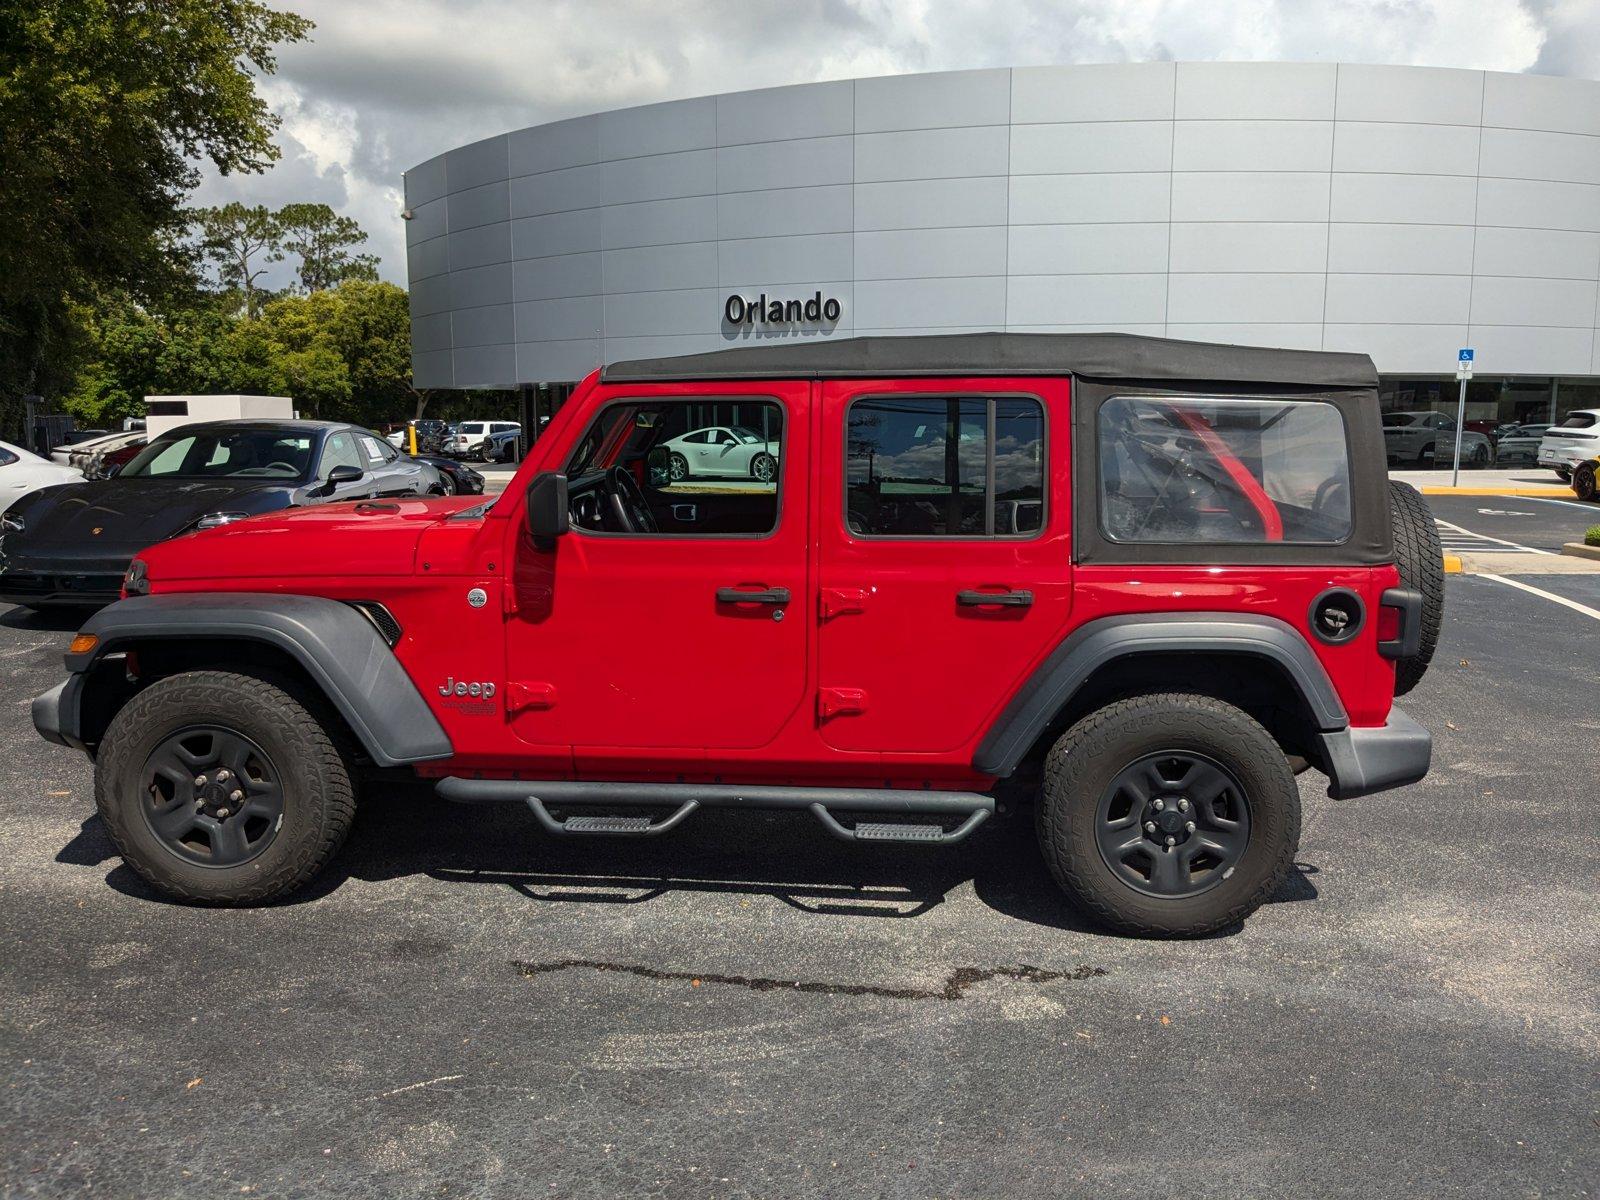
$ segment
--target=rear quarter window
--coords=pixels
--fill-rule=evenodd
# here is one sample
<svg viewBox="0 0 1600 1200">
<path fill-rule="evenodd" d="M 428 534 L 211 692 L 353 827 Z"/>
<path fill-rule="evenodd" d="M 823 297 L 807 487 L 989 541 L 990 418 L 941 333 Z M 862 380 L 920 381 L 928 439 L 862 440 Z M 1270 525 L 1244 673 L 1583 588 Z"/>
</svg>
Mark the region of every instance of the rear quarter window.
<svg viewBox="0 0 1600 1200">
<path fill-rule="evenodd" d="M 1112 396 L 1101 405 L 1097 423 L 1101 529 L 1111 541 L 1140 544 L 1242 543 L 1338 544 L 1348 539 L 1352 529 L 1349 446 L 1344 421 L 1335 406 L 1324 402 L 1266 398 L 1140 396 Z"/>
</svg>

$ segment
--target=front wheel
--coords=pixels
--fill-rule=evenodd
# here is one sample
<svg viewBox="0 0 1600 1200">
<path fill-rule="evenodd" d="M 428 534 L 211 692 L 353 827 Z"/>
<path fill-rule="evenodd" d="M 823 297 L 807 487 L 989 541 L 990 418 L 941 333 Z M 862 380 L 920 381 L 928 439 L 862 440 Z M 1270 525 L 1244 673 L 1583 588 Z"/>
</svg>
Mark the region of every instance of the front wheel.
<svg viewBox="0 0 1600 1200">
<path fill-rule="evenodd" d="M 751 464 L 751 474 L 757 480 L 763 483 L 768 483 L 772 481 L 776 472 L 776 465 L 774 459 L 765 452 L 760 452 L 753 457 Z"/>
<path fill-rule="evenodd" d="M 672 452 L 669 459 L 669 477 L 671 482 L 676 483 L 685 480 L 689 473 L 688 463 L 684 455 L 676 452 Z"/>
<path fill-rule="evenodd" d="M 299 888 L 320 872 L 345 838 L 354 816 L 354 792 L 346 760 L 323 724 L 288 690 L 259 677 L 220 671 L 194 671 L 161 679 L 133 697 L 114 717 L 100 745 L 95 774 L 96 801 L 101 816 L 126 864 L 148 883 L 168 896 L 192 903 L 228 905 L 261 904 Z"/>
<path fill-rule="evenodd" d="M 1571 476 L 1571 486 L 1577 498 L 1584 501 L 1593 501 L 1596 497 L 1597 491 L 1596 468 L 1593 463 L 1583 463 L 1578 466 Z"/>
<path fill-rule="evenodd" d="M 1057 740 L 1048 755 L 1037 822 L 1040 847 L 1053 876 L 1074 903 L 1114 930 L 1147 937 L 1196 937 L 1214 933 L 1242 921 L 1275 893 L 1291 869 L 1300 831 L 1299 795 L 1288 762 L 1275 740 L 1246 712 L 1209 696 L 1156 693 L 1115 702 L 1081 719 Z"/>
<path fill-rule="evenodd" d="M 455 494 L 457 489 L 453 477 L 442 471 L 439 474 L 439 481 L 436 487 L 436 494 L 443 496 L 450 496 Z"/>
</svg>

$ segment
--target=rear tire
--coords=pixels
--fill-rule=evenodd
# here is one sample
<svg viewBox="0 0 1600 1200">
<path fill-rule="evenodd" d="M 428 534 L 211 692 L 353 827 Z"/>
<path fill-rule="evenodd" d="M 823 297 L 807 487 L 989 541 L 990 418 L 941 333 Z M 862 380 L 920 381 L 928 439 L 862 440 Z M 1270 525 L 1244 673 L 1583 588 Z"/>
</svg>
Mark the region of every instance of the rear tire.
<svg viewBox="0 0 1600 1200">
<path fill-rule="evenodd" d="M 1557 467 L 1559 468 L 1552 468 L 1559 478 L 1565 483 L 1570 483 L 1572 478 L 1572 473 L 1570 469 Z"/>
<path fill-rule="evenodd" d="M 1571 486 L 1577 498 L 1583 501 L 1593 501 L 1596 497 L 1597 491 L 1596 468 L 1593 463 L 1584 463 L 1579 465 L 1573 473 L 1571 479 Z"/>
<path fill-rule="evenodd" d="M 321 871 L 348 834 L 356 806 L 348 763 L 331 735 L 303 702 L 280 685 L 254 676 L 218 671 L 194 671 L 161 679 L 135 696 L 114 717 L 100 745 L 95 776 L 97 808 L 126 864 L 153 887 L 176 900 L 207 905 L 248 905 L 266 902 L 300 888 Z M 236 765 L 229 785 L 250 793 L 229 809 L 231 791 L 209 795 L 189 778 L 161 772 L 159 764 L 174 753 L 215 791 L 217 766 L 227 765 L 230 756 L 205 749 L 226 740 L 258 750 L 248 769 Z M 276 789 L 276 812 L 263 823 L 250 806 L 259 794 L 270 798 Z M 238 822 L 239 842 L 229 838 L 229 821 Z M 192 811 L 191 828 L 178 831 Z"/>
<path fill-rule="evenodd" d="M 751 474 L 754 479 L 763 483 L 771 482 L 776 475 L 776 465 L 771 456 L 765 452 L 759 452 L 751 459 Z"/>
<path fill-rule="evenodd" d="M 1051 873 L 1073 903 L 1113 930 L 1144 937 L 1200 937 L 1242 922 L 1279 889 L 1292 866 L 1300 831 L 1300 799 L 1288 761 L 1268 731 L 1242 710 L 1209 696 L 1154 693 L 1114 702 L 1080 720 L 1058 739 L 1047 756 L 1037 826 L 1041 849 Z M 1198 828 L 1144 831 L 1159 797 L 1169 818 L 1181 798 Z M 1151 762 L 1176 765 L 1156 768 L 1170 783 L 1138 789 L 1143 799 L 1134 798 L 1124 778 Z M 1186 763 L 1229 785 L 1212 802 L 1209 788 L 1185 785 Z M 1207 868 L 1208 845 L 1221 840 L 1227 812 L 1234 816 L 1228 851 Z M 1116 864 L 1102 847 L 1107 837 L 1141 843 Z M 1174 864 L 1173 891 L 1159 895 L 1161 868 Z M 1151 880 L 1141 886 L 1137 863 L 1149 863 Z"/>
<path fill-rule="evenodd" d="M 1413 486 L 1397 481 L 1389 481 L 1390 503 L 1395 559 L 1403 587 L 1416 590 L 1422 595 L 1421 642 L 1417 655 L 1396 660 L 1395 696 L 1409 693 L 1423 678 L 1434 654 L 1442 624 L 1444 601 L 1444 578 L 1442 546 L 1436 522 L 1421 494 Z"/>
</svg>

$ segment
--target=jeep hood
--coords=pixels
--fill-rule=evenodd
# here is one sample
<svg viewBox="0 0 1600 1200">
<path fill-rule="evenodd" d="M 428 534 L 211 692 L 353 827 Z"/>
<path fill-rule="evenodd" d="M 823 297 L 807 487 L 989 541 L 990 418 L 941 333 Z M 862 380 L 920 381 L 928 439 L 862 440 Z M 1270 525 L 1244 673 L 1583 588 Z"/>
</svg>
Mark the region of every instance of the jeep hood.
<svg viewBox="0 0 1600 1200">
<path fill-rule="evenodd" d="M 158 592 L 164 582 L 181 580 L 391 576 L 412 574 L 418 541 L 425 531 L 455 512 L 473 506 L 474 497 L 423 500 L 407 499 L 335 503 L 282 511 L 183 536 L 139 553 Z"/>
</svg>

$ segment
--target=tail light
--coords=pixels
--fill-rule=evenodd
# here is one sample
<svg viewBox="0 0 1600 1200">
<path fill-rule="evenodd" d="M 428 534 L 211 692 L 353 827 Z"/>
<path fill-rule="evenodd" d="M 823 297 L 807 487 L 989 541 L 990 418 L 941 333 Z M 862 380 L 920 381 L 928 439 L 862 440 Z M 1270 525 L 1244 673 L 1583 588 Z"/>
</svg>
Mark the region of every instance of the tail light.
<svg viewBox="0 0 1600 1200">
<path fill-rule="evenodd" d="M 1410 657 L 1419 653 L 1421 648 L 1423 599 L 1420 592 L 1407 588 L 1391 588 L 1382 592 L 1378 621 L 1378 650 L 1385 658 L 1396 659 Z"/>
</svg>

